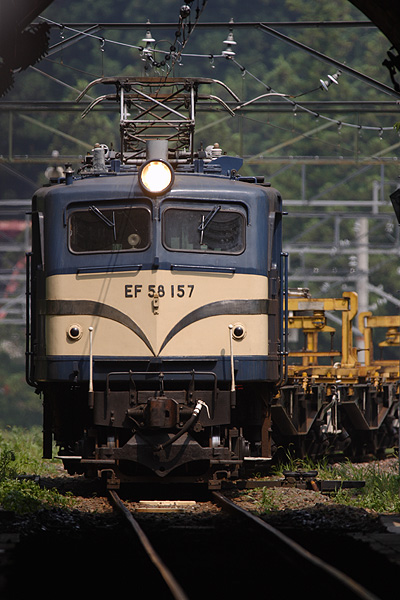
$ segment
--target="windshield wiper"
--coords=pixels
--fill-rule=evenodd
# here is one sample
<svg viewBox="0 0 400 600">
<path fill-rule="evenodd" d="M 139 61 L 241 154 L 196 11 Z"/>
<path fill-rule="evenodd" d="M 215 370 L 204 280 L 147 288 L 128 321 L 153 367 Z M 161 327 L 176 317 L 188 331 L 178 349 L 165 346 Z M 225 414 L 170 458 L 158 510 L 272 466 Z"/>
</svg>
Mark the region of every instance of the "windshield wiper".
<svg viewBox="0 0 400 600">
<path fill-rule="evenodd" d="M 203 242 L 203 240 L 204 232 L 206 228 L 221 208 L 221 206 L 215 206 L 206 216 L 202 215 L 202 220 L 199 226 L 198 225 L 198 229 L 200 232 L 200 246 Z"/>
<path fill-rule="evenodd" d="M 90 210 L 109 227 L 113 228 L 114 241 L 116 241 L 115 215 L 114 211 L 112 211 L 113 219 L 112 221 L 101 212 L 98 208 L 93 205 L 89 205 L 89 210 Z"/>
</svg>

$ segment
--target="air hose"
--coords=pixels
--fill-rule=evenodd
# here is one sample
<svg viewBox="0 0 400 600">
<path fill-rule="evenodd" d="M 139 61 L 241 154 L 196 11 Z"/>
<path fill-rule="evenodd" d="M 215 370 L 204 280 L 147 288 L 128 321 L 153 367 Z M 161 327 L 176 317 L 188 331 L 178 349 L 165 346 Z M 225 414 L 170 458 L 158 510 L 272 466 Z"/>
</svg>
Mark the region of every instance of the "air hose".
<svg viewBox="0 0 400 600">
<path fill-rule="evenodd" d="M 164 449 L 172 444 L 176 441 L 191 428 L 195 425 L 199 417 L 202 407 L 205 406 L 208 413 L 208 407 L 206 403 L 202 400 L 198 400 L 192 414 L 187 421 L 181 430 L 167 441 L 163 444 L 157 446 L 155 451 L 160 451 Z"/>
</svg>

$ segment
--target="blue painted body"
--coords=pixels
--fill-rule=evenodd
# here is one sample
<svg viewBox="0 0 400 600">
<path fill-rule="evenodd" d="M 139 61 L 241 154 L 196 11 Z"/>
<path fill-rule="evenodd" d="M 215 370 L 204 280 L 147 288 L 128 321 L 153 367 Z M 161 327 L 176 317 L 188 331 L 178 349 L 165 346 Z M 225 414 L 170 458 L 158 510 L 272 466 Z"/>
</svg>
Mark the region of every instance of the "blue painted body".
<svg viewBox="0 0 400 600">
<path fill-rule="evenodd" d="M 281 199 L 279 193 L 272 188 L 239 181 L 223 176 L 176 173 L 174 187 L 165 197 L 150 199 L 145 197 L 138 183 L 136 175 L 126 174 L 111 175 L 75 180 L 72 185 L 61 184 L 39 190 L 33 201 L 33 213 L 40 213 L 44 215 L 43 239 L 33 239 L 37 255 L 40 244 L 44 247 L 44 270 L 40 276 L 45 278 L 54 275 L 97 272 L 128 272 L 139 268 L 141 272 L 156 268 L 160 271 L 185 268 L 210 272 L 210 286 L 213 272 L 229 272 L 268 276 L 272 269 L 278 278 L 280 271 L 282 235 L 281 228 Z M 239 255 L 221 254 L 172 252 L 162 245 L 160 229 L 160 216 L 165 208 L 178 202 L 183 207 L 189 207 L 194 202 L 214 202 L 231 204 L 236 203 L 245 211 L 247 218 L 245 251 Z M 139 201 L 147 204 L 152 213 L 152 243 L 147 250 L 134 252 L 75 254 L 70 251 L 68 245 L 68 217 L 72 211 L 93 203 L 109 207 Z M 46 354 L 43 340 L 37 340 L 37 346 L 43 349 L 34 357 L 32 379 L 51 382 L 71 380 L 77 362 L 80 381 L 87 381 L 89 370 L 88 357 L 54 357 Z M 275 381 L 279 379 L 279 356 L 251 356 L 236 358 L 235 365 L 238 381 Z M 191 366 L 215 372 L 219 381 L 230 380 L 230 365 L 229 356 L 205 356 L 201 358 L 187 356 L 185 360 L 186 369 Z M 140 356 L 129 356 L 121 349 L 118 370 L 146 371 L 149 367 L 149 360 Z M 116 357 L 96 356 L 94 375 L 95 380 L 104 380 L 107 373 L 115 367 Z M 177 370 L 176 365 L 182 366 L 182 358 L 163 360 L 162 370 Z M 40 294 L 33 301 L 32 313 L 37 314 L 39 305 L 47 300 Z M 267 230 L 271 213 L 276 217 L 273 231 Z M 34 255 L 33 270 L 37 270 L 40 260 Z M 40 335 L 40 326 L 33 326 L 33 332 Z M 279 289 L 275 289 L 275 296 L 280 306 Z M 274 331 L 279 335 L 278 325 Z"/>
</svg>

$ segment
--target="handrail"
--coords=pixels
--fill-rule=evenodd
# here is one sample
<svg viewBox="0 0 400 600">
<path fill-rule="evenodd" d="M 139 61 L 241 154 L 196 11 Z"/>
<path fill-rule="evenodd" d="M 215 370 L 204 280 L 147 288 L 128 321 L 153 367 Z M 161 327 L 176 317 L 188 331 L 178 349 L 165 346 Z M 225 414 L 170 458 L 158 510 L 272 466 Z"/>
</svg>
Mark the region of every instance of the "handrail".
<svg viewBox="0 0 400 600">
<path fill-rule="evenodd" d="M 280 384 L 284 385 L 286 383 L 288 375 L 288 363 L 287 359 L 288 355 L 288 310 L 289 304 L 288 299 L 289 295 L 288 290 L 288 252 L 281 252 L 281 256 L 280 269 L 281 301 L 281 315 L 280 324 L 281 330 L 280 334 L 281 340 L 281 348 L 280 352 L 281 362 L 281 375 Z M 283 283 L 283 289 L 281 288 Z"/>
<path fill-rule="evenodd" d="M 26 252 L 26 289 L 25 293 L 26 297 L 26 306 L 25 310 L 26 316 L 26 333 L 25 335 L 26 339 L 25 362 L 25 378 L 28 385 L 34 386 L 34 382 L 32 378 L 32 338 L 31 315 L 31 302 L 32 294 L 30 282 L 31 282 L 31 267 L 33 252 Z"/>
</svg>

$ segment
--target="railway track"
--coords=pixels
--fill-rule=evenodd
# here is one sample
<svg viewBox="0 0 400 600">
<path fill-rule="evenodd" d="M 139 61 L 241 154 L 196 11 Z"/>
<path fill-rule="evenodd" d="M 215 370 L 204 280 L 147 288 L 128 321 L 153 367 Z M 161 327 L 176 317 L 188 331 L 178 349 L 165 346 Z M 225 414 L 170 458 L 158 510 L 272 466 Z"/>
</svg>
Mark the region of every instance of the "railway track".
<svg viewBox="0 0 400 600">
<path fill-rule="evenodd" d="M 305 549 L 299 544 L 252 513 L 238 506 L 226 497 L 219 493 L 215 492 L 213 494 L 215 500 L 223 509 L 240 516 L 246 520 L 256 525 L 259 535 L 264 534 L 271 540 L 276 542 L 284 552 L 288 560 L 304 564 L 304 573 L 313 573 L 313 579 L 314 585 L 319 581 L 328 590 L 324 594 L 325 598 L 358 598 L 366 600 L 378 600 L 377 596 L 366 589 L 350 577 Z"/>
<path fill-rule="evenodd" d="M 169 593 L 168 597 L 178 600 L 190 600 L 198 598 L 216 598 L 236 592 L 235 598 L 251 590 L 280 593 L 280 597 L 289 597 L 301 591 L 311 590 L 328 598 L 379 600 L 377 596 L 347 575 L 310 552 L 284 534 L 218 492 L 212 493 L 212 499 L 221 509 L 221 514 L 211 524 L 186 524 L 184 520 L 177 526 L 172 520 L 164 532 L 151 528 L 150 537 L 145 531 L 115 491 L 110 491 L 111 503 L 125 517 L 128 526 L 134 531 L 149 559 L 158 573 Z M 148 589 L 143 598 L 150 598 L 152 593 Z M 161 549 L 156 551 L 150 538 L 154 539 L 155 545 Z M 151 581 L 152 577 L 147 575 L 146 581 Z"/>
<path fill-rule="evenodd" d="M 166 586 L 175 600 L 189 600 L 189 598 L 184 591 L 175 577 L 155 550 L 148 537 L 139 524 L 134 518 L 132 514 L 122 501 L 116 492 L 110 489 L 109 493 L 113 506 L 123 515 L 129 525 L 135 533 L 141 543 L 144 550 L 165 583 Z"/>
<path fill-rule="evenodd" d="M 99 595 L 113 597 L 118 589 L 129 589 L 142 600 L 157 598 L 186 600 L 252 597 L 255 592 L 265 597 L 294 598 L 304 594 L 331 599 L 384 600 L 392 598 L 398 577 L 398 563 L 392 565 L 363 542 L 355 541 L 349 536 L 337 535 L 324 529 L 318 533 L 305 523 L 304 528 L 290 529 L 289 537 L 217 491 L 202 501 L 139 501 L 128 494 L 123 502 L 113 490 L 108 495 L 103 497 L 104 507 L 111 500 L 113 510 L 108 509 L 102 514 L 66 513 L 58 511 L 44 511 L 33 517 L 15 521 L 19 524 L 14 531 L 30 529 L 30 535 L 24 534 L 10 556 L 11 562 L 0 572 L 4 579 L 1 600 L 13 600 L 27 596 L 38 573 L 43 573 L 43 585 L 52 590 L 56 598 L 70 598 L 79 591 L 80 597 Z"/>
</svg>

